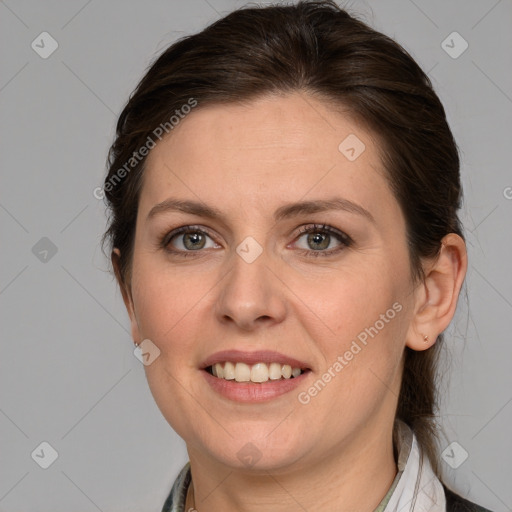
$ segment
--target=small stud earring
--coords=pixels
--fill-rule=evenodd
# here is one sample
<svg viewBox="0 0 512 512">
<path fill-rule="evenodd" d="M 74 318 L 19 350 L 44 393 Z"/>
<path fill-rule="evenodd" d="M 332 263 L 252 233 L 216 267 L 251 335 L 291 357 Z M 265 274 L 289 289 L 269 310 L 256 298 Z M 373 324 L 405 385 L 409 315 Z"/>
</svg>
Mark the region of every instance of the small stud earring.
<svg viewBox="0 0 512 512">
<path fill-rule="evenodd" d="M 426 344 L 429 340 L 428 336 L 426 335 L 425 336 L 424 334 L 423 339 Z"/>
</svg>

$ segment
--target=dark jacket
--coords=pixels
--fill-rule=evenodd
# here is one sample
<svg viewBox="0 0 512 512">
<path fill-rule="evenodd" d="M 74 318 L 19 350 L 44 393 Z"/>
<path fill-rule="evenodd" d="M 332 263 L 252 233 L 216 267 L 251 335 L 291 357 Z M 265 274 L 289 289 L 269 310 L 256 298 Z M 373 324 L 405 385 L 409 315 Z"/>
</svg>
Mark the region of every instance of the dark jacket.
<svg viewBox="0 0 512 512">
<path fill-rule="evenodd" d="M 452 491 L 443 484 L 446 500 L 446 512 L 492 512 L 487 509 L 467 500 L 459 495 Z"/>
</svg>

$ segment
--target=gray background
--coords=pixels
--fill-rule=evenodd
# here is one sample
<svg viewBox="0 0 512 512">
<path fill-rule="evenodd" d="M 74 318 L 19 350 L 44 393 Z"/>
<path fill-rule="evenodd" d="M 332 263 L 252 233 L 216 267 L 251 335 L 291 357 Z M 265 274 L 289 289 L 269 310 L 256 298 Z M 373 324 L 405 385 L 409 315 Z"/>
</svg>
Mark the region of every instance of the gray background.
<svg viewBox="0 0 512 512">
<path fill-rule="evenodd" d="M 245 2 L 229 0 L 157 1 L 7 1 L 0 2 L 1 72 L 0 82 L 2 186 L 0 200 L 0 225 L 2 232 L 2 263 L 0 267 L 2 346 L 0 365 L 0 512 L 122 511 L 159 510 L 177 473 L 187 459 L 184 444 L 161 416 L 148 389 L 142 365 L 134 356 L 125 309 L 98 244 L 105 226 L 104 205 L 93 196 L 93 189 L 102 184 L 106 153 L 113 136 L 115 119 L 148 64 L 161 50 L 177 38 L 197 31 Z M 512 510 L 512 408 L 510 319 L 512 315 L 512 282 L 510 269 L 512 200 L 511 150 L 512 92 L 512 2 L 508 0 L 457 1 L 383 0 L 347 4 L 370 24 L 399 41 L 427 71 L 448 112 L 449 121 L 461 151 L 465 199 L 463 213 L 470 259 L 466 290 L 448 334 L 442 388 L 446 394 L 441 413 L 446 435 L 440 450 L 457 441 L 449 450 L 452 465 L 468 454 L 468 458 L 455 470 L 443 459 L 444 476 L 454 489 L 497 512 Z M 49 58 L 43 59 L 30 46 L 43 30 L 49 32 L 60 46 Z M 45 440 L 59 453 L 49 469 L 42 469 L 30 455 Z M 452 58 L 440 44 L 455 30 L 470 44 L 459 58 Z M 453 52 L 461 48 L 461 40 L 448 40 Z"/>
</svg>

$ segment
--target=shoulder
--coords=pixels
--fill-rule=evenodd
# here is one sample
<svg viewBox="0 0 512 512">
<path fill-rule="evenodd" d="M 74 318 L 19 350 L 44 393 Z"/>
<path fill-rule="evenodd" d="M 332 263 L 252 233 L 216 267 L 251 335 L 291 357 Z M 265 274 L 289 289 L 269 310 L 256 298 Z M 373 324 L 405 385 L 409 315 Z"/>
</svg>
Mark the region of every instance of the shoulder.
<svg viewBox="0 0 512 512">
<path fill-rule="evenodd" d="M 446 512 L 492 512 L 487 509 L 472 502 L 462 497 L 451 490 L 443 484 L 446 500 Z"/>
</svg>

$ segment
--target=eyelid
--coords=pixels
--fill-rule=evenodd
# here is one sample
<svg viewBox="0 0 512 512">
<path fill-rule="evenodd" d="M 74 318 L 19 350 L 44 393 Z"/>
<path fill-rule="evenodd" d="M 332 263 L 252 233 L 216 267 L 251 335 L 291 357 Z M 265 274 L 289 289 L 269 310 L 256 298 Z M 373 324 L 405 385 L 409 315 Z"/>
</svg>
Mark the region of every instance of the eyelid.
<svg viewBox="0 0 512 512">
<path fill-rule="evenodd" d="M 295 244 L 302 235 L 317 232 L 324 232 L 330 235 L 337 237 L 340 244 L 338 247 L 326 250 L 317 250 L 297 248 L 298 252 L 313 256 L 327 256 L 335 254 L 347 248 L 353 243 L 353 239 L 345 233 L 327 224 L 311 223 L 312 224 L 303 225 L 298 228 L 298 232 L 295 236 L 291 244 Z M 208 236 L 215 244 L 219 245 L 215 237 L 209 229 L 201 225 L 182 225 L 172 230 L 159 238 L 159 246 L 163 249 L 172 254 L 176 254 L 185 256 L 204 253 L 204 249 L 200 249 L 196 251 L 186 251 L 179 249 L 168 249 L 172 239 L 180 235 L 192 232 L 199 232 Z"/>
<path fill-rule="evenodd" d="M 299 233 L 296 235 L 292 244 L 295 244 L 299 238 L 300 238 L 305 234 L 323 232 L 331 236 L 333 235 L 339 240 L 339 245 L 335 248 L 323 250 L 317 250 L 297 248 L 296 250 L 302 253 L 307 257 L 326 257 L 336 255 L 351 246 L 354 242 L 350 236 L 343 232 L 327 224 L 322 224 L 315 223 L 299 227 Z"/>
<path fill-rule="evenodd" d="M 338 236 L 346 243 L 352 243 L 353 241 L 350 236 L 334 227 L 328 224 L 324 223 L 311 223 L 300 227 L 296 238 L 306 233 L 317 232 L 326 232 L 330 234 L 334 234 Z"/>
<path fill-rule="evenodd" d="M 175 236 L 189 232 L 201 232 L 207 235 L 213 239 L 212 232 L 207 228 L 203 226 L 199 225 L 183 225 L 173 229 L 165 234 L 162 238 L 162 244 L 168 245 Z"/>
<path fill-rule="evenodd" d="M 200 225 L 183 225 L 171 230 L 159 238 L 159 247 L 172 254 L 177 254 L 184 255 L 204 252 L 204 250 L 190 251 L 185 251 L 178 249 L 169 249 L 169 245 L 174 238 L 187 233 L 194 233 L 198 232 L 207 236 L 217 245 L 219 245 L 216 238 L 208 228 Z"/>
</svg>

